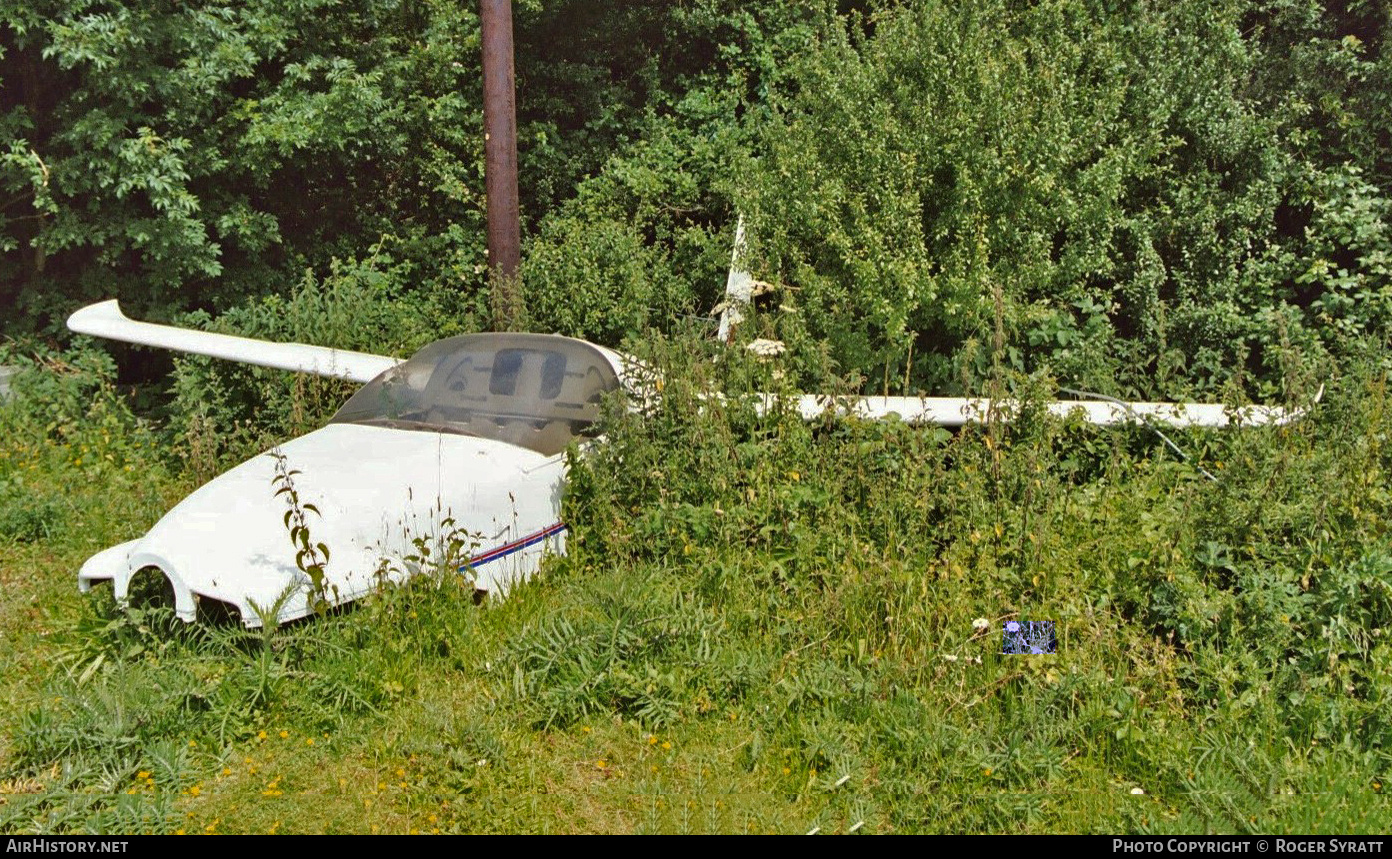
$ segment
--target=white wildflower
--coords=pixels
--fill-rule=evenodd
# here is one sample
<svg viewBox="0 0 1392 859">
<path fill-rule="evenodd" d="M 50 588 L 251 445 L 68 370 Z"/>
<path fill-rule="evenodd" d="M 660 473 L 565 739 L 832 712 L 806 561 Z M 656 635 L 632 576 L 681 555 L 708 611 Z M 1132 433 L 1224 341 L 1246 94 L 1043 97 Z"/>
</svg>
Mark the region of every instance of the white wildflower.
<svg viewBox="0 0 1392 859">
<path fill-rule="evenodd" d="M 748 343 L 747 350 L 759 357 L 773 357 L 784 354 L 786 350 L 786 345 L 781 341 L 760 338 Z"/>
</svg>

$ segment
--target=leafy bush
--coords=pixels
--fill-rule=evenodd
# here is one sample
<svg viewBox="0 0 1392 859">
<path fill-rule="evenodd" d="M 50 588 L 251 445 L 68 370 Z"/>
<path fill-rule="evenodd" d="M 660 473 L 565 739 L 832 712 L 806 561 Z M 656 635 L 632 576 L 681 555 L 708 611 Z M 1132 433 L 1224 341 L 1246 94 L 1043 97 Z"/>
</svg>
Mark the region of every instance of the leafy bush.
<svg viewBox="0 0 1392 859">
<path fill-rule="evenodd" d="M 297 268 L 359 253 L 386 231 L 404 236 L 402 254 L 429 266 L 427 280 L 437 283 L 471 277 L 484 252 L 478 173 L 481 156 L 477 17 L 454 3 L 410 5 L 362 0 L 323 15 L 323 3 L 250 3 L 234 9 L 206 2 L 173 7 L 147 3 L 102 10 L 62 0 L 45 4 L 7 3 L 0 7 L 4 45 L 0 76 L 22 93 L 0 115 L 11 141 L 0 163 L 0 181 L 12 206 L 0 228 L 0 245 L 24 252 L 6 257 L 3 302 L 23 309 L 24 328 L 56 326 L 74 302 L 116 296 L 138 312 L 229 306 L 249 296 L 278 291 Z"/>
<path fill-rule="evenodd" d="M 771 96 L 777 119 L 765 128 L 767 156 L 740 186 L 765 274 L 795 287 L 812 331 L 828 340 L 843 365 L 876 379 L 879 370 L 932 390 L 976 387 L 985 379 L 980 370 L 961 378 L 962 359 L 990 336 L 997 290 L 1002 299 L 1009 361 L 1017 369 L 1043 368 L 1082 387 L 1169 395 L 1216 390 L 1254 365 L 1267 381 L 1281 372 L 1272 353 L 1293 342 L 1312 356 L 1344 350 L 1349 333 L 1386 337 L 1381 250 L 1386 191 L 1360 179 L 1359 168 L 1310 160 L 1286 135 L 1295 118 L 1248 90 L 1278 60 L 1243 36 L 1244 4 L 1190 4 L 1042 4 L 1026 8 L 952 3 L 900 5 L 827 31 L 820 43 L 783 69 Z"/>
<path fill-rule="evenodd" d="M 28 431 L 62 438 L 72 436 L 91 417 L 114 411 L 121 418 L 122 403 L 116 395 L 113 385 L 116 369 L 114 361 L 104 350 L 80 348 L 59 352 L 40 345 L 15 344 L 6 347 L 2 354 L 5 363 L 20 367 L 12 382 L 12 395 L 6 402 L 0 418 L 17 431 L 22 427 Z"/>
<path fill-rule="evenodd" d="M 62 530 L 65 509 L 56 499 L 44 495 L 25 485 L 23 477 L 17 475 L 8 479 L 0 477 L 0 540 L 33 541 L 55 537 Z"/>
</svg>

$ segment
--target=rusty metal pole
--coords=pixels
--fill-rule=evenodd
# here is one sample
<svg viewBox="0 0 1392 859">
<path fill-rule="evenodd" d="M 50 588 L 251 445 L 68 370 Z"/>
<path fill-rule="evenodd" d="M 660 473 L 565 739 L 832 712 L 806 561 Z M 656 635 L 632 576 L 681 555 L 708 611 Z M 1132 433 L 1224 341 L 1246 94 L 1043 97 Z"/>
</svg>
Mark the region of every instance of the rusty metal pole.
<svg viewBox="0 0 1392 859">
<path fill-rule="evenodd" d="M 520 320 L 521 303 L 519 274 L 520 254 L 520 221 L 518 191 L 512 16 L 510 0 L 480 0 L 484 99 L 486 199 L 489 260 L 495 326 L 500 329 L 514 328 Z"/>
</svg>

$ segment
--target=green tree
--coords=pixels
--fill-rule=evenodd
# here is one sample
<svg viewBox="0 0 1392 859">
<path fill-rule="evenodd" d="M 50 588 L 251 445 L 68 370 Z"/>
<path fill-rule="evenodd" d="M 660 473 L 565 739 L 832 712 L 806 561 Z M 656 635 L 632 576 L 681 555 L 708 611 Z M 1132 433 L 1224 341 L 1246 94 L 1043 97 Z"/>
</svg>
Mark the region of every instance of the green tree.
<svg viewBox="0 0 1392 859">
<path fill-rule="evenodd" d="M 50 325 L 75 302 L 114 294 L 140 307 L 225 306 L 243 296 L 284 287 L 287 271 L 363 251 L 386 232 L 404 239 L 408 257 L 429 261 L 432 271 L 465 280 L 481 260 L 479 182 L 477 23 L 471 11 L 456 3 L 307 0 L 237 3 L 50 1 L 0 4 L 0 80 L 8 93 L 0 123 L 8 138 L 0 173 L 6 198 L 0 240 L 9 253 L 0 272 L 0 301 L 17 304 L 25 325 Z"/>
<path fill-rule="evenodd" d="M 811 328 L 851 370 L 903 379 L 912 355 L 916 383 L 936 389 L 975 385 L 991 363 L 975 344 L 991 342 L 998 294 L 1008 342 L 1004 358 L 1021 369 L 1046 369 L 1072 382 L 1119 392 L 1177 394 L 1216 387 L 1251 368 L 1272 376 L 1282 343 L 1336 349 L 1342 332 L 1385 333 L 1384 191 L 1343 162 L 1355 152 L 1371 173 L 1380 156 L 1354 132 L 1311 142 L 1307 117 L 1287 103 L 1299 60 L 1272 74 L 1281 40 L 1249 22 L 1255 3 L 1137 3 L 910 3 L 889 5 L 870 17 L 853 16 L 781 73 L 776 92 L 777 119 L 766 128 L 766 157 L 745 188 L 764 268 L 795 287 Z M 1335 109 L 1353 110 L 1343 91 L 1351 77 L 1330 74 L 1320 95 Z M 1338 312 L 1355 318 L 1340 330 L 1327 325 L 1330 296 L 1339 292 Z M 1306 223 L 1292 229 L 1292 211 L 1304 207 Z M 1352 50 L 1323 44 L 1321 57 Z"/>
</svg>

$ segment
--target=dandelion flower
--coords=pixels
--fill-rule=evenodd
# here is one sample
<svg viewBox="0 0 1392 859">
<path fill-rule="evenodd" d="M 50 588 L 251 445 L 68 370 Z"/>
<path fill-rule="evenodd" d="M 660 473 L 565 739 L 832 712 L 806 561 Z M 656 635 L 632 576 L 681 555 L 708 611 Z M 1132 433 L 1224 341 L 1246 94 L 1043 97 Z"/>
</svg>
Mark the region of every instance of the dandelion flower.
<svg viewBox="0 0 1392 859">
<path fill-rule="evenodd" d="M 289 733 L 288 730 L 283 730 L 279 732 L 279 738 L 285 739 L 289 737 Z"/>
<path fill-rule="evenodd" d="M 664 741 L 660 746 L 665 750 L 669 750 L 673 747 L 670 741 Z"/>
<path fill-rule="evenodd" d="M 1011 621 L 1006 624 L 1006 631 L 1013 633 L 1020 631 L 1020 624 L 1015 621 Z"/>
<path fill-rule="evenodd" d="M 979 617 L 972 622 L 973 628 L 978 632 L 983 632 L 989 628 L 990 624 L 988 620 L 983 617 Z"/>
</svg>

